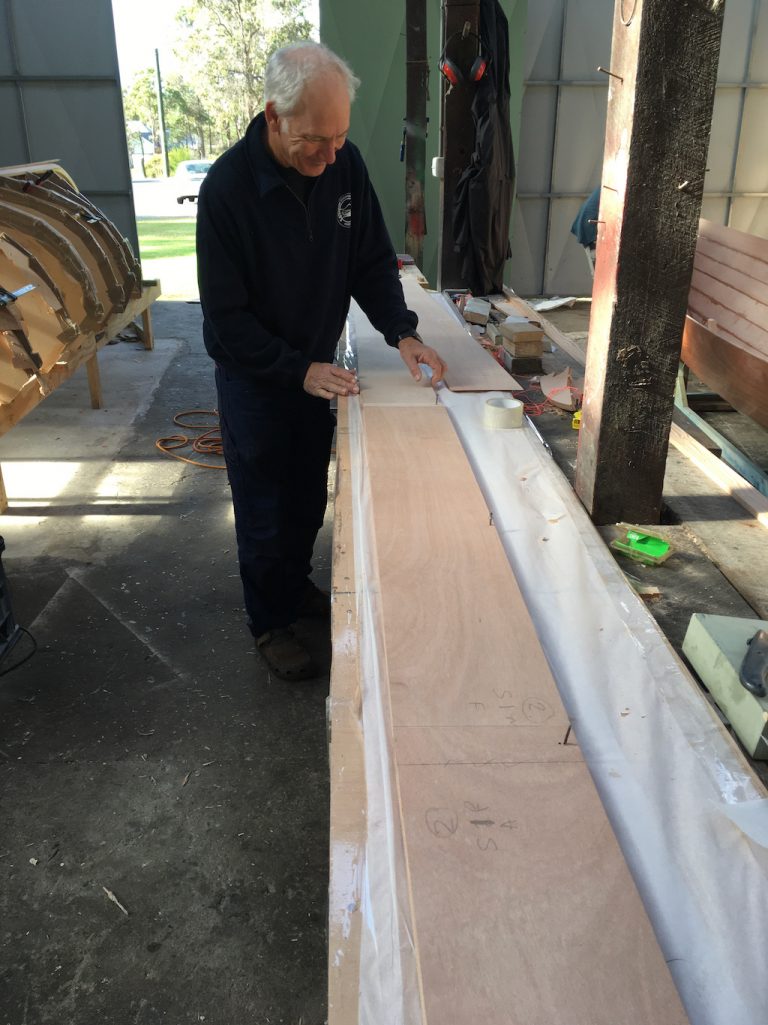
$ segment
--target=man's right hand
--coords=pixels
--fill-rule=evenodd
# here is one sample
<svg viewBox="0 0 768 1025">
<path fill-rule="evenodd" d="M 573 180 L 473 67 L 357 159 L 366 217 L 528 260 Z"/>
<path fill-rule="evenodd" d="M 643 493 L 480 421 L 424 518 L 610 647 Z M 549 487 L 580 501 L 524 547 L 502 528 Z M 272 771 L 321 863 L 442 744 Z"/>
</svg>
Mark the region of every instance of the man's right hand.
<svg viewBox="0 0 768 1025">
<path fill-rule="evenodd" d="M 309 367 L 304 380 L 303 387 L 308 394 L 328 400 L 336 396 L 345 396 L 358 394 L 360 390 L 356 375 L 352 372 L 330 363 L 312 362 Z"/>
</svg>

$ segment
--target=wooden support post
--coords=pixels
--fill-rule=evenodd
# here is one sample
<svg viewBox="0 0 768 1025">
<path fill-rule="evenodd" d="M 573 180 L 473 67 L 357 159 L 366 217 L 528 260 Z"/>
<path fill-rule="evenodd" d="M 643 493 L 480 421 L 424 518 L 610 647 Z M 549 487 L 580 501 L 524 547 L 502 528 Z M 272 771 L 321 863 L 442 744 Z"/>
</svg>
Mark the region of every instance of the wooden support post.
<svg viewBox="0 0 768 1025">
<path fill-rule="evenodd" d="M 616 0 L 609 84 L 608 112 L 594 288 L 585 383 L 585 398 L 576 469 L 576 490 L 596 523 L 627 521 L 647 524 L 658 522 L 677 371 L 702 198 L 724 8 L 723 0 L 702 0 L 684 5 L 664 0 Z"/>
<path fill-rule="evenodd" d="M 1 466 L 0 469 L 0 514 L 5 513 L 9 505 Z"/>
<path fill-rule="evenodd" d="M 154 346 L 154 342 L 151 313 L 151 306 L 148 305 L 142 312 L 142 338 L 145 350 L 153 350 Z"/>
<path fill-rule="evenodd" d="M 441 153 L 445 161 L 440 191 L 440 227 L 438 289 L 465 287 L 460 274 L 459 255 L 455 250 L 453 224 L 453 200 L 459 177 L 469 162 L 474 143 L 474 124 L 471 112 L 471 106 L 475 93 L 472 83 L 460 83 L 452 87 L 448 95 L 448 82 L 441 76 Z M 460 46 L 463 41 L 450 38 L 461 31 L 467 21 L 473 34 L 479 32 L 479 0 L 443 0 L 443 43 L 449 42 L 451 55 L 465 57 L 477 51 L 477 40 L 469 36 Z M 472 59 L 460 61 L 468 68 L 472 65 Z"/>
<path fill-rule="evenodd" d="M 86 361 L 86 365 L 91 401 L 91 408 L 96 409 L 101 409 L 103 404 L 101 386 L 100 372 L 98 362 L 98 352 L 94 352 L 92 356 Z"/>
</svg>

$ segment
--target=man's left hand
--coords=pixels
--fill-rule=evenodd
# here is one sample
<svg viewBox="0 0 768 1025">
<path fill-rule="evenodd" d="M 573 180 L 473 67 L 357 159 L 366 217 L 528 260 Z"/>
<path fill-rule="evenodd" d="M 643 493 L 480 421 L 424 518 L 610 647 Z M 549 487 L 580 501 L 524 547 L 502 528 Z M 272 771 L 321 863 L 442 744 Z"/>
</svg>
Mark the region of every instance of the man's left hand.
<svg viewBox="0 0 768 1025">
<path fill-rule="evenodd" d="M 418 364 L 429 366 L 432 371 L 432 384 L 434 385 L 441 381 L 447 368 L 446 364 L 434 349 L 425 345 L 415 337 L 408 337 L 401 340 L 397 345 L 401 356 L 412 376 L 417 382 L 421 380 L 422 374 Z"/>
</svg>

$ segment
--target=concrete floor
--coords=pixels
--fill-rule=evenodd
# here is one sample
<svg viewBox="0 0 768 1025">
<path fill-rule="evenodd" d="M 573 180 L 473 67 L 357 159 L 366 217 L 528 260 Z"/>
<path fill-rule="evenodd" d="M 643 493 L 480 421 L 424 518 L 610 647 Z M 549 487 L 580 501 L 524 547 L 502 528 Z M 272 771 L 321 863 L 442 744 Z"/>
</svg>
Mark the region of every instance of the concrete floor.
<svg viewBox="0 0 768 1025">
<path fill-rule="evenodd" d="M 328 795 L 325 711 L 330 656 L 327 626 L 308 629 L 305 637 L 325 666 L 323 678 L 300 686 L 280 683 L 266 674 L 245 628 L 226 474 L 175 462 L 155 450 L 155 438 L 178 432 L 171 419 L 179 410 L 215 407 L 212 366 L 202 347 L 199 305 L 161 302 L 154 307 L 155 352 L 125 341 L 104 349 L 100 358 L 105 410 L 90 410 L 85 372 L 81 370 L 0 441 L 0 457 L 12 506 L 0 524 L 7 548 L 2 559 L 17 621 L 31 630 L 39 649 L 29 662 L 0 679 L 0 1025 L 142 1025 L 205 1022 L 209 1025 L 320 1025 L 326 1018 L 326 943 Z M 317 545 L 316 580 L 326 586 L 330 580 L 330 518 Z M 24 637 L 0 667 L 3 671 L 28 649 Z"/>
</svg>

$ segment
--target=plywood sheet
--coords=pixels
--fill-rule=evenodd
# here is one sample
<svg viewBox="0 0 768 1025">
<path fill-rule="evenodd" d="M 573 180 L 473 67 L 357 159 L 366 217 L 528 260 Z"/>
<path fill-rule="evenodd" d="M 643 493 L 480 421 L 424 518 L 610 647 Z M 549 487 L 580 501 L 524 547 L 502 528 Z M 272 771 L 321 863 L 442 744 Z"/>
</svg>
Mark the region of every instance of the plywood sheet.
<svg viewBox="0 0 768 1025">
<path fill-rule="evenodd" d="M 643 908 L 577 746 L 564 743 L 568 722 L 524 602 L 445 408 L 397 409 L 378 407 L 365 409 L 365 445 L 370 477 L 397 772 L 425 1014 L 427 1025 L 462 1025 L 471 1020 L 490 1025 L 635 1025 L 642 1021 L 681 1023 L 687 1020 Z"/>
<path fill-rule="evenodd" d="M 453 391 L 517 391 L 521 389 L 520 384 L 499 365 L 458 321 L 415 282 L 407 278 L 402 281 L 406 303 L 419 317 L 419 333 L 427 344 L 434 348 L 447 363 L 448 369 L 445 378 L 446 385 Z"/>
</svg>

